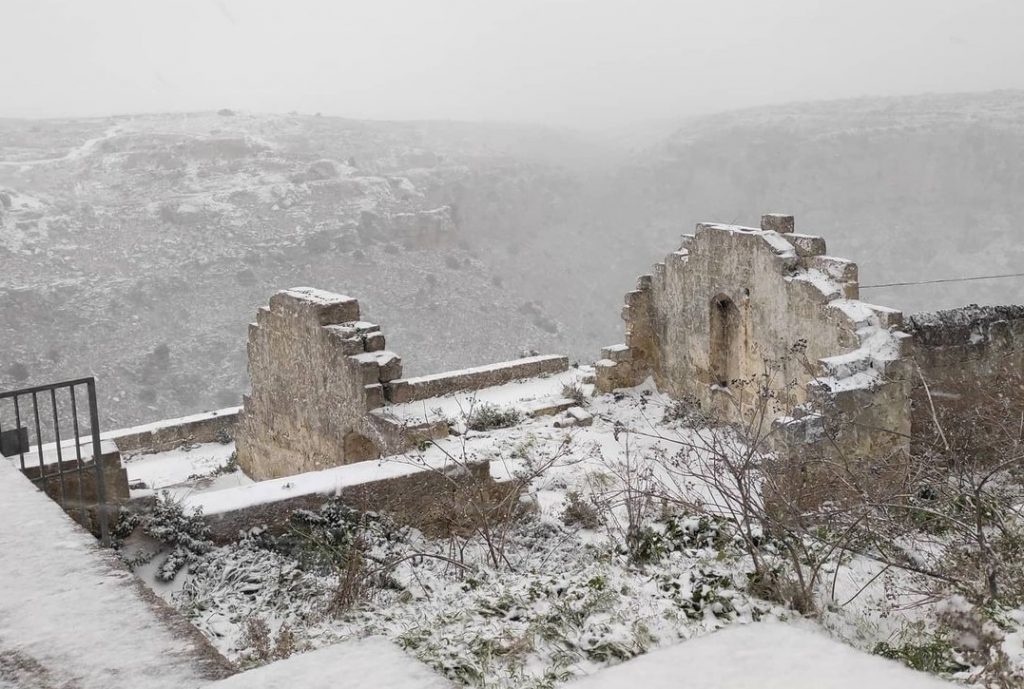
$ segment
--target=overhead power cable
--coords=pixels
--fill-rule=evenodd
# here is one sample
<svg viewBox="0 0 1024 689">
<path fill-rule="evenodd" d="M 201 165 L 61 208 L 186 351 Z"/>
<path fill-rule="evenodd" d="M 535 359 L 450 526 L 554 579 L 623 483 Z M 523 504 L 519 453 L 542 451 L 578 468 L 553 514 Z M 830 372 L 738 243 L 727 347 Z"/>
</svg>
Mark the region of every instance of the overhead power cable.
<svg viewBox="0 0 1024 689">
<path fill-rule="evenodd" d="M 915 281 L 886 283 L 870 285 L 861 285 L 859 289 L 866 289 L 890 287 L 919 285 L 964 282 L 997 279 L 1024 277 L 1024 273 L 1012 273 L 1010 274 L 1004 274 L 955 278 Z"/>
</svg>

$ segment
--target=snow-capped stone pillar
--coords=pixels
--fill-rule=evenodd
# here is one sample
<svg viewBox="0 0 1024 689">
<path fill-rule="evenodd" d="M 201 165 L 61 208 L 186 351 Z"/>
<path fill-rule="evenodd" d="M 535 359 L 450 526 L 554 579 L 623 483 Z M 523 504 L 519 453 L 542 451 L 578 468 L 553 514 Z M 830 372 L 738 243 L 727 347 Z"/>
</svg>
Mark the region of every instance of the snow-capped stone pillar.
<svg viewBox="0 0 1024 689">
<path fill-rule="evenodd" d="M 774 231 L 784 235 L 795 232 L 795 219 L 793 215 L 779 214 L 772 213 L 762 215 L 761 220 L 761 229 L 764 231 Z"/>
</svg>

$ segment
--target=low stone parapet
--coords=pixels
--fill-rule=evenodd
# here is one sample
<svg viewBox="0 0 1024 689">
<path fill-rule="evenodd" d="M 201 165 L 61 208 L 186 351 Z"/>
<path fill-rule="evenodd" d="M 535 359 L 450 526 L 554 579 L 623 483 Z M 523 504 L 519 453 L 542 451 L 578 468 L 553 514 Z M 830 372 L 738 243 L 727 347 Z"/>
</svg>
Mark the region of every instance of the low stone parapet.
<svg viewBox="0 0 1024 689">
<path fill-rule="evenodd" d="M 458 392 L 476 390 L 508 383 L 519 379 L 530 378 L 564 372 L 569 368 L 568 357 L 560 355 L 547 355 L 530 357 L 483 366 L 424 376 L 392 380 L 385 384 L 385 394 L 389 402 L 396 404 L 438 397 Z"/>
<path fill-rule="evenodd" d="M 298 509 L 316 509 L 330 498 L 337 498 L 354 509 L 387 513 L 400 523 L 410 525 L 430 535 L 445 535 L 462 528 L 471 528 L 476 520 L 490 517 L 500 520 L 514 505 L 515 483 L 494 481 L 490 473 L 490 463 L 486 461 L 434 467 L 410 458 L 357 463 L 210 493 L 198 494 L 185 499 L 185 508 L 201 509 L 215 542 L 224 543 L 237 539 L 240 533 L 257 526 L 266 526 L 272 533 L 286 529 L 291 514 Z"/>
<path fill-rule="evenodd" d="M 233 438 L 241 407 L 232 407 L 174 419 L 170 419 L 144 425 L 104 433 L 102 437 L 114 442 L 121 453 L 142 453 L 147 454 L 167 451 L 188 443 L 230 442 Z"/>
</svg>

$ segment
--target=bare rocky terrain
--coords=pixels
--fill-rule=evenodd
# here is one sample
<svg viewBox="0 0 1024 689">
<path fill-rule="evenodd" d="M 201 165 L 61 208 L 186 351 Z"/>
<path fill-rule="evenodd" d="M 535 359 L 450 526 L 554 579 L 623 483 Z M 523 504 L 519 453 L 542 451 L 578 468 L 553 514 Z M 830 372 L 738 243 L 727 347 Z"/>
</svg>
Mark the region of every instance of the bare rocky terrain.
<svg viewBox="0 0 1024 689">
<path fill-rule="evenodd" d="M 671 136 L 633 137 L 627 142 L 541 127 L 447 123 L 364 122 L 308 115 L 255 115 L 230 112 L 122 117 L 88 120 L 0 121 L 0 388 L 91 374 L 99 376 L 103 425 L 113 427 L 238 403 L 245 386 L 245 325 L 277 289 L 309 284 L 358 297 L 368 317 L 384 324 L 409 373 L 422 373 L 516 357 L 525 350 L 564 351 L 581 360 L 593 359 L 601 345 L 619 340 L 621 295 L 699 219 L 752 224 L 763 211 L 794 212 L 799 230 L 825 235 L 832 253 L 859 261 L 864 284 L 1024 271 L 1020 223 L 1024 203 L 1024 92 L 982 94 L 857 100 L 763 108 L 687 120 Z M 1024 303 L 1024 279 L 867 291 L 864 299 L 915 311 L 974 303 Z"/>
</svg>

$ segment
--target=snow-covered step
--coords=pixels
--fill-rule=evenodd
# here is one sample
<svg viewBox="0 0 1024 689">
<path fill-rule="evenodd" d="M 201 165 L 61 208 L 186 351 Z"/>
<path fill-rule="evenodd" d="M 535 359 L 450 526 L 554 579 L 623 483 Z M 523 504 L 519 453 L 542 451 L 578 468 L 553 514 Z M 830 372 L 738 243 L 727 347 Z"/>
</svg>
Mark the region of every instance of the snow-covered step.
<svg viewBox="0 0 1024 689">
<path fill-rule="evenodd" d="M 631 360 L 631 351 L 629 346 L 623 343 L 603 347 L 601 351 L 601 359 L 608 360 L 618 363 Z"/>
<path fill-rule="evenodd" d="M 872 368 L 873 360 L 866 351 L 859 349 L 851 353 L 824 358 L 819 360 L 821 367 L 822 375 L 842 379 L 864 372 Z"/>
<path fill-rule="evenodd" d="M 364 385 L 372 385 L 378 383 L 385 383 L 400 378 L 402 374 L 402 367 L 401 358 L 394 352 L 384 350 L 372 352 L 365 352 L 349 357 L 357 363 L 362 373 Z"/>
</svg>

